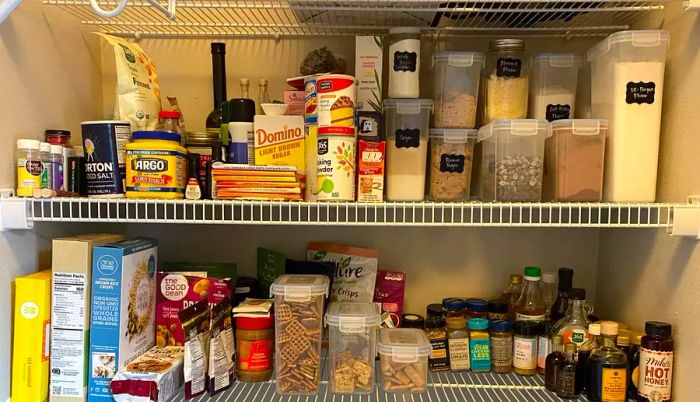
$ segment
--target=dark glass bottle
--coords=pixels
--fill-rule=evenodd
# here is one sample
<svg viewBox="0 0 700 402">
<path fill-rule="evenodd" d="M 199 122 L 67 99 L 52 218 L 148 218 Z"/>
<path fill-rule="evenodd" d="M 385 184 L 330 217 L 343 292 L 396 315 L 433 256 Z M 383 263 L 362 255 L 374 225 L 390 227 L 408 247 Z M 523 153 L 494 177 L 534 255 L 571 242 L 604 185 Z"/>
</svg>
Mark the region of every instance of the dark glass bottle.
<svg viewBox="0 0 700 402">
<path fill-rule="evenodd" d="M 220 109 L 221 103 L 227 99 L 226 90 L 226 77 L 225 56 L 226 52 L 224 43 L 215 42 L 211 44 L 212 67 L 213 85 L 214 107 L 207 117 L 206 122 L 206 128 L 207 132 L 213 132 L 220 133 L 221 121 L 221 111 Z"/>
<path fill-rule="evenodd" d="M 545 372 L 545 388 L 550 391 L 556 392 L 557 386 L 557 380 L 559 365 L 565 360 L 565 356 L 563 352 L 563 338 L 559 335 L 553 335 L 551 340 L 552 346 L 552 352 L 546 357 Z"/>
<path fill-rule="evenodd" d="M 572 287 L 573 281 L 573 275 L 574 273 L 572 269 L 563 267 L 565 268 L 559 268 L 558 273 L 558 293 L 553 305 L 551 306 L 550 319 L 553 323 L 564 317 L 568 308 L 569 292 Z"/>
<path fill-rule="evenodd" d="M 602 342 L 601 347 L 594 351 L 589 358 L 589 369 L 587 395 L 590 402 L 625 402 L 627 386 L 627 357 L 621 350 L 616 347 L 616 340 L 618 332 L 618 323 L 611 321 L 603 321 L 601 324 L 601 334 Z"/>
<path fill-rule="evenodd" d="M 638 392 L 640 402 L 664 402 L 672 400 L 672 380 L 674 349 L 674 342 L 671 336 L 672 328 L 671 324 L 662 322 L 648 321 L 645 326 L 646 335 L 641 338 Z"/>
<path fill-rule="evenodd" d="M 569 343 L 565 345 L 565 360 L 559 364 L 556 380 L 556 395 L 561 398 L 566 399 L 575 399 L 581 391 L 577 385 L 577 365 L 575 360 L 576 346 L 574 343 Z"/>
<path fill-rule="evenodd" d="M 206 183 L 203 190 L 206 194 L 205 198 L 210 199 L 214 199 L 215 197 L 213 186 L 213 182 L 212 165 L 216 162 L 222 162 L 222 148 L 219 146 L 212 146 L 212 155 L 211 161 L 207 161 L 205 166 L 206 172 Z"/>
<path fill-rule="evenodd" d="M 589 356 L 599 347 L 600 323 L 593 323 L 588 326 L 589 338 L 579 349 L 577 355 L 577 369 L 582 382 L 582 390 L 588 389 L 589 385 L 589 381 L 588 377 L 589 371 Z"/>
<path fill-rule="evenodd" d="M 628 363 L 629 367 L 628 380 L 628 387 L 627 396 L 628 400 L 637 401 L 639 396 L 637 386 L 639 378 L 639 368 L 640 350 L 641 340 L 644 334 L 640 332 L 634 332 L 631 336 L 631 345 L 628 354 Z"/>
</svg>

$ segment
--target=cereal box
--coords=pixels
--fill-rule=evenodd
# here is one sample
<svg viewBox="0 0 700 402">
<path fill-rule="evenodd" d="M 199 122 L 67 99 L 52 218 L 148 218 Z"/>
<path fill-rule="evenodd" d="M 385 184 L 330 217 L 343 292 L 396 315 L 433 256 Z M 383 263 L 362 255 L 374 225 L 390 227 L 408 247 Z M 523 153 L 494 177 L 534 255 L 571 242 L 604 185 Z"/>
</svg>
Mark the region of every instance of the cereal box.
<svg viewBox="0 0 700 402">
<path fill-rule="evenodd" d="M 299 174 L 305 174 L 304 131 L 304 116 L 278 116 L 256 115 L 254 119 L 254 135 L 255 165 L 262 165 L 295 166 Z"/>
<path fill-rule="evenodd" d="M 157 243 L 154 239 L 140 238 L 95 247 L 93 253 L 92 290 L 90 349 L 88 368 L 90 372 L 88 382 L 88 402 L 97 401 L 113 401 L 109 383 L 118 370 L 154 346 L 155 340 L 155 298 L 157 255 Z"/>
<path fill-rule="evenodd" d="M 357 172 L 358 176 L 357 185 L 357 202 L 383 202 L 384 183 L 385 145 L 385 141 L 373 142 L 362 140 L 358 140 L 358 153 Z"/>
<path fill-rule="evenodd" d="M 374 111 L 381 112 L 382 98 L 382 49 L 381 36 L 356 36 L 355 67 L 355 74 L 358 80 L 357 95 L 357 108 L 361 111 Z"/>
</svg>

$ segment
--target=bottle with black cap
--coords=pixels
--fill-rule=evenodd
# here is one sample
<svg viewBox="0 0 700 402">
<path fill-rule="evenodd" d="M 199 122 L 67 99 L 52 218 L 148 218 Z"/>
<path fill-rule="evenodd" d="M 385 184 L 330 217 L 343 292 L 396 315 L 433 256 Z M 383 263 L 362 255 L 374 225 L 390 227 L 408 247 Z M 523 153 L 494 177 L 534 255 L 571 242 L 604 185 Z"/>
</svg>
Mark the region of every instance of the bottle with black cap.
<svg viewBox="0 0 700 402">
<path fill-rule="evenodd" d="M 574 271 L 570 268 L 563 267 L 558 269 L 558 294 L 551 308 L 550 320 L 555 323 L 562 318 L 563 318 L 568 307 L 569 293 L 572 287 Z"/>
<path fill-rule="evenodd" d="M 254 165 L 254 130 L 255 103 L 252 99 L 236 98 L 227 102 L 228 112 L 228 136 L 227 159 L 232 163 Z"/>
<path fill-rule="evenodd" d="M 200 155 L 192 153 L 187 155 L 188 165 L 188 178 L 185 190 L 185 198 L 189 200 L 197 200 L 202 199 L 204 195 L 202 189 L 202 185 L 199 173 Z"/>
<path fill-rule="evenodd" d="M 211 44 L 212 68 L 214 106 L 213 110 L 208 115 L 206 121 L 206 131 L 219 134 L 221 125 L 221 103 L 227 99 L 226 90 L 226 74 L 225 57 L 226 51 L 224 43 L 215 42 Z"/>
<path fill-rule="evenodd" d="M 589 338 L 588 327 L 591 323 L 587 317 L 590 312 L 589 308 L 585 301 L 586 297 L 585 289 L 579 288 L 572 288 L 570 292 L 570 303 L 565 316 L 554 324 L 552 330 L 552 334 L 562 335 L 564 339 L 564 344 L 569 343 L 575 343 L 577 347 L 586 342 Z"/>
<path fill-rule="evenodd" d="M 650 321 L 645 324 L 646 335 L 641 338 L 639 365 L 639 380 L 637 384 L 640 402 L 664 402 L 672 400 L 672 383 L 674 348 L 674 342 L 671 337 L 672 327 L 670 323 Z"/>
<path fill-rule="evenodd" d="M 205 168 L 206 170 L 206 183 L 203 190 L 205 191 L 207 199 L 215 199 L 215 190 L 213 186 L 213 164 L 217 162 L 223 162 L 222 155 L 222 148 L 219 146 L 213 146 L 211 149 L 211 160 L 206 162 Z"/>
</svg>

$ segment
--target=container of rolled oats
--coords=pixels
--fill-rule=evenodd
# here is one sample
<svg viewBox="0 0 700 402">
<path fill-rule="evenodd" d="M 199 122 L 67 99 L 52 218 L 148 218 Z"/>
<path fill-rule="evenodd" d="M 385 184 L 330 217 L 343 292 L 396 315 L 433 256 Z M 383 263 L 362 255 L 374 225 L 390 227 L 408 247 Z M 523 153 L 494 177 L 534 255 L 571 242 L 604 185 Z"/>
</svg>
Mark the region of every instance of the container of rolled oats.
<svg viewBox="0 0 700 402">
<path fill-rule="evenodd" d="M 429 181 L 430 199 L 437 201 L 464 201 L 469 199 L 474 146 L 478 131 L 474 129 L 452 129 L 430 128 L 430 166 Z"/>
<path fill-rule="evenodd" d="M 434 127 L 449 128 L 475 128 L 476 114 L 480 79 L 485 60 L 484 54 L 476 52 L 436 52 L 433 56 L 433 66 L 435 81 L 434 113 L 433 117 Z"/>
</svg>

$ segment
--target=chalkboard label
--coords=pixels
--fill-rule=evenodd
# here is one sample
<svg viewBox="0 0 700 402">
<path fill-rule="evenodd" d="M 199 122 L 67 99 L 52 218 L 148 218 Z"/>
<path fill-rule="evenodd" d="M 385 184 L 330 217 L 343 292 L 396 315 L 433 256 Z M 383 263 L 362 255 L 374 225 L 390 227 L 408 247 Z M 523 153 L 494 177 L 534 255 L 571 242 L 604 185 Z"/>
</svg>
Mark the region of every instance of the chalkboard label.
<svg viewBox="0 0 700 402">
<path fill-rule="evenodd" d="M 465 155 L 446 154 L 442 154 L 440 164 L 440 171 L 448 173 L 464 173 Z"/>
<path fill-rule="evenodd" d="M 394 52 L 394 63 L 393 67 L 394 71 L 416 72 L 417 68 L 417 52 Z"/>
<path fill-rule="evenodd" d="M 656 86 L 654 82 L 628 82 L 626 88 L 626 104 L 653 104 L 655 96 L 655 90 Z"/>
<path fill-rule="evenodd" d="M 518 59 L 508 58 L 498 58 L 497 60 L 496 73 L 497 77 L 521 77 L 522 61 Z"/>
<path fill-rule="evenodd" d="M 550 122 L 557 120 L 566 119 L 570 119 L 571 106 L 567 104 L 561 105 L 563 104 L 548 104 L 546 107 L 546 120 Z"/>
<path fill-rule="evenodd" d="M 420 129 L 397 129 L 395 132 L 396 144 L 396 148 L 418 148 L 420 145 Z"/>
</svg>

